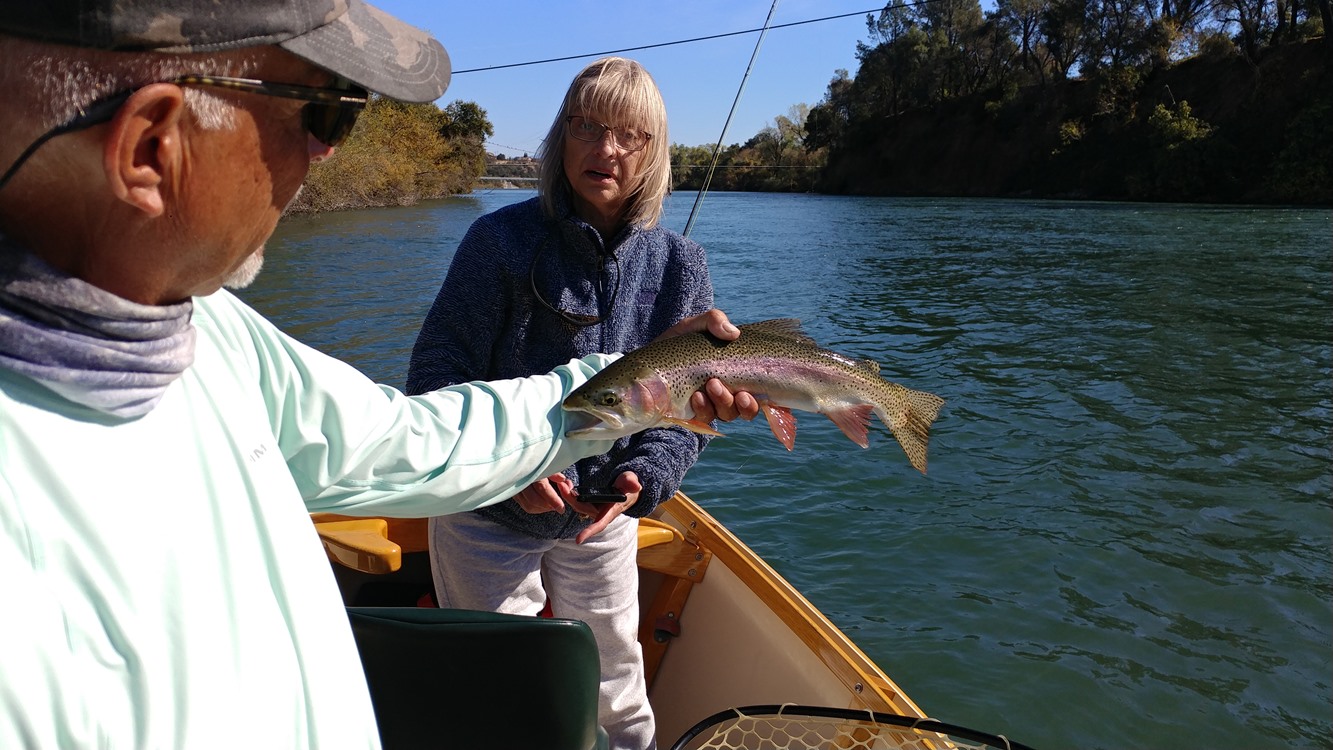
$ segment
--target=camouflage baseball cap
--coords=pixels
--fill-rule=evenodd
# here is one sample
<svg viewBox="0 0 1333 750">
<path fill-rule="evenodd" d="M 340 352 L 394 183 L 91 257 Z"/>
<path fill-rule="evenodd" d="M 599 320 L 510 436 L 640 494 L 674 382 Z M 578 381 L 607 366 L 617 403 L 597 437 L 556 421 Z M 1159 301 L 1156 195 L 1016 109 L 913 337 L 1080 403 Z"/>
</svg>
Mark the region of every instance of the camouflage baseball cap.
<svg viewBox="0 0 1333 750">
<path fill-rule="evenodd" d="M 358 0 L 0 0 L 0 33 L 71 45 L 121 51 L 148 51 L 166 53 L 205 52 L 273 44 L 370 90 L 395 99 L 413 102 L 430 102 L 443 95 L 450 78 L 450 62 L 444 47 L 427 33 Z"/>
</svg>

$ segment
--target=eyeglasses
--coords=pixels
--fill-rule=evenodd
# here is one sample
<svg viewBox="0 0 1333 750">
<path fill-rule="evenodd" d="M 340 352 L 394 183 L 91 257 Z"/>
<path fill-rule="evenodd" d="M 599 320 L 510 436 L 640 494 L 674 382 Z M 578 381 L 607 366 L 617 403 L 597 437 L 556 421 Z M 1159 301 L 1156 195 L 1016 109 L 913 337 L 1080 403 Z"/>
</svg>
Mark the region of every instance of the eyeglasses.
<svg viewBox="0 0 1333 750">
<path fill-rule="evenodd" d="M 589 327 L 603 322 L 610 317 L 617 299 L 620 286 L 622 271 L 619 259 L 613 252 L 608 254 L 610 258 L 615 264 L 615 286 L 611 288 L 605 313 L 594 316 L 568 312 L 552 305 L 539 291 L 536 276 L 537 265 L 546 247 L 554 237 L 559 237 L 560 227 L 552 226 L 534 253 L 529 272 L 530 287 L 534 297 L 541 305 L 570 325 L 581 328 Z M 602 298 L 606 296 L 609 280 L 605 260 L 608 255 L 602 255 L 602 265 L 595 281 L 598 304 Z"/>
<path fill-rule="evenodd" d="M 343 87 L 311 87 L 292 84 L 267 82 L 262 80 L 191 74 L 163 82 L 178 85 L 209 86 L 242 92 L 311 102 L 302 108 L 303 125 L 312 136 L 329 147 L 337 147 L 345 140 L 368 101 L 368 93 L 365 89 L 349 84 Z M 25 149 L 0 179 L 0 190 L 40 146 L 57 136 L 85 129 L 111 120 L 137 88 L 122 91 L 97 101 L 85 108 L 68 121 L 54 127 L 39 137 Z"/>
<path fill-rule="evenodd" d="M 585 117 L 576 115 L 566 117 L 568 132 L 575 139 L 587 142 L 599 142 L 609 130 L 613 136 L 613 144 L 627 152 L 634 152 L 643 149 L 652 138 L 652 134 L 631 128 L 621 127 L 615 128 Z"/>
<path fill-rule="evenodd" d="M 350 84 L 342 87 L 312 87 L 250 79 L 199 75 L 182 76 L 167 82 L 179 85 L 208 86 L 242 92 L 311 102 L 302 109 L 303 124 L 313 137 L 330 147 L 337 147 L 345 140 L 368 101 L 368 91 Z"/>
</svg>

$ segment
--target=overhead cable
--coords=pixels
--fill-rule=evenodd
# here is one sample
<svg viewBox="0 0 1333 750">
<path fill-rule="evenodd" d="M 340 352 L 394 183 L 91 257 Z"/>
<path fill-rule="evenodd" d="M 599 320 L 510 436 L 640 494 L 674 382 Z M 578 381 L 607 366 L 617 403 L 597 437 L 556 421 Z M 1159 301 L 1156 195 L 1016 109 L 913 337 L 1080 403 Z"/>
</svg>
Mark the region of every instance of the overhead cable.
<svg viewBox="0 0 1333 750">
<path fill-rule="evenodd" d="M 457 70 L 451 71 L 454 75 L 552 63 L 591 57 L 600 57 L 636 51 L 698 42 L 803 25 L 883 11 L 887 6 L 882 6 L 877 8 L 770 26 L 698 37 L 668 42 L 644 45 L 600 52 L 579 54 L 531 61 Z M 911 2 L 900 3 L 892 7 L 910 7 L 938 2 L 942 0 L 915 0 Z"/>
</svg>

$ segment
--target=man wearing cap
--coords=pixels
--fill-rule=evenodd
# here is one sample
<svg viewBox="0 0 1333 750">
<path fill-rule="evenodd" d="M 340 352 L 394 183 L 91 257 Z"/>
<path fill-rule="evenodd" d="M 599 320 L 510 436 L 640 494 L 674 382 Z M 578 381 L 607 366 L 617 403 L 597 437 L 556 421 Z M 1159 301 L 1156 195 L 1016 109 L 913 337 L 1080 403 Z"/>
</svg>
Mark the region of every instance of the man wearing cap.
<svg viewBox="0 0 1333 750">
<path fill-rule="evenodd" d="M 42 0 L 0 4 L 0 384 L 0 572 L 6 605 L 0 619 L 0 748 L 377 747 L 379 742 L 356 651 L 338 593 L 307 513 L 416 517 L 468 510 L 506 497 L 583 457 L 606 452 L 611 441 L 566 441 L 562 398 L 613 358 L 595 354 L 543 376 L 453 388 L 408 398 L 289 338 L 220 286 L 242 286 L 258 272 L 264 243 L 313 162 L 328 157 L 348 132 L 370 91 L 409 101 L 431 101 L 442 95 L 450 75 L 447 54 L 435 39 L 355 0 Z M 713 382 L 695 404 L 703 418 L 753 418 L 758 404 Z M 739 335 L 715 310 L 676 329 Z"/>
</svg>

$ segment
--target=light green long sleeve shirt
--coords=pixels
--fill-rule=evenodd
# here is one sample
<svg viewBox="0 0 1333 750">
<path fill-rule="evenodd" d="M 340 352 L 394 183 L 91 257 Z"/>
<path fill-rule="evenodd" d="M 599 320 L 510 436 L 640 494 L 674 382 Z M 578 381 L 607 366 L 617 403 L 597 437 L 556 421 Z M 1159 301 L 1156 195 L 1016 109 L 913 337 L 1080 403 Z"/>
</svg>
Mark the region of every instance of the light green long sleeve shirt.
<svg viewBox="0 0 1333 750">
<path fill-rule="evenodd" d="M 321 510 L 352 515 L 429 516 L 470 509 L 510 496 L 536 479 L 610 448 L 611 441 L 566 441 L 562 398 L 613 358 L 594 354 L 539 377 L 467 385 L 409 398 L 286 336 L 229 293 L 197 299 L 193 321 L 199 333 L 195 361 L 150 414 L 130 422 L 113 420 L 61 398 L 30 379 L 0 369 L 0 582 L 0 748 L 374 748 L 380 745 L 360 664 L 337 587 L 308 515 Z"/>
</svg>

